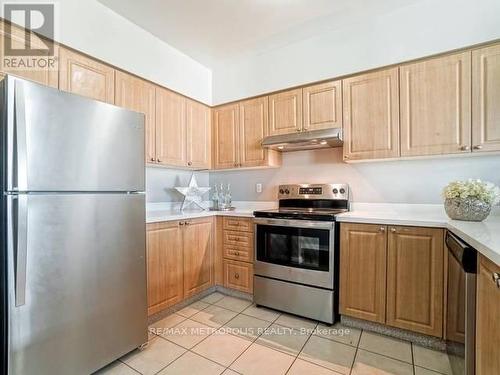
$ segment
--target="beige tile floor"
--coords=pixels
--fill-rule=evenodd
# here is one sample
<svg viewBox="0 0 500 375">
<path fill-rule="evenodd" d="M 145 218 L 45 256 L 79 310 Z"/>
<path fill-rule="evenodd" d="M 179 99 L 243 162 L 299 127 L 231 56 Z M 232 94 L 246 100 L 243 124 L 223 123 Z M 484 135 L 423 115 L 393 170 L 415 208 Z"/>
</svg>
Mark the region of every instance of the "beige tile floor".
<svg viewBox="0 0 500 375">
<path fill-rule="evenodd" d="M 256 306 L 247 301 L 214 293 L 152 325 L 149 345 L 142 351 L 135 350 L 97 373 L 103 375 L 155 375 L 238 374 L 339 375 L 427 375 L 452 374 L 447 354 L 423 348 L 406 341 L 391 338 L 370 332 L 345 327 L 338 323 L 332 327 L 316 322 Z"/>
</svg>

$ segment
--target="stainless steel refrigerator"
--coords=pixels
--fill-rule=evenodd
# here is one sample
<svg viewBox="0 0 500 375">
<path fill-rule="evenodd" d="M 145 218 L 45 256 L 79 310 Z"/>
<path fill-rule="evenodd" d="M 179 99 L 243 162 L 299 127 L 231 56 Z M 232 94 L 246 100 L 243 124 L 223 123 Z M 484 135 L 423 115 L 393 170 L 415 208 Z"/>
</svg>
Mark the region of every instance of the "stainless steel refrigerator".
<svg viewBox="0 0 500 375">
<path fill-rule="evenodd" d="M 146 265 L 145 260 L 145 220 L 144 115 L 12 77 L 6 77 L 1 86 L 1 175 L 2 179 L 1 258 L 1 298 L 3 375 L 90 374 L 147 341 Z"/>
</svg>

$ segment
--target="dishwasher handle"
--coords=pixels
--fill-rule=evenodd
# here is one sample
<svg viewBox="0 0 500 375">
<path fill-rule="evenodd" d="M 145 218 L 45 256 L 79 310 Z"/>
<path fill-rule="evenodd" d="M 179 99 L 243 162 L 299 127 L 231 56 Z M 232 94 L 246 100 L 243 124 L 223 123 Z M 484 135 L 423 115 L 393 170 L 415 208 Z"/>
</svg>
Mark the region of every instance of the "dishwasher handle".
<svg viewBox="0 0 500 375">
<path fill-rule="evenodd" d="M 477 251 L 473 248 L 468 245 L 460 239 L 451 233 L 452 232 L 447 231 L 446 233 L 445 242 L 449 252 L 459 263 L 461 267 L 465 272 L 470 273 L 477 273 Z"/>
</svg>

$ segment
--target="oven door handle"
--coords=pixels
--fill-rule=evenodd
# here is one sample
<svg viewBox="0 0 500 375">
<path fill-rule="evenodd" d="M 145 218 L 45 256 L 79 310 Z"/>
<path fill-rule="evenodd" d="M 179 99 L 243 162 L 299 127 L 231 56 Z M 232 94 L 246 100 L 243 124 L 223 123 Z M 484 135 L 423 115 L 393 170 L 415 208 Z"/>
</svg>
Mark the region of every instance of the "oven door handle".
<svg viewBox="0 0 500 375">
<path fill-rule="evenodd" d="M 307 220 L 299 220 L 279 219 L 259 218 L 255 218 L 253 222 L 257 225 L 279 226 L 284 227 L 304 228 L 309 229 L 319 229 L 334 230 L 334 222 L 313 221 Z"/>
</svg>

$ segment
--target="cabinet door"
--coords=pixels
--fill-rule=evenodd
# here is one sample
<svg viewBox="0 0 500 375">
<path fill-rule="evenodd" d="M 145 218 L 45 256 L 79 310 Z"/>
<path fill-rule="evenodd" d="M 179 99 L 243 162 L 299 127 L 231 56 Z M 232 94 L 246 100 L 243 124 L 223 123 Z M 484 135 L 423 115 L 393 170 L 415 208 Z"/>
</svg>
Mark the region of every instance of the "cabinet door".
<svg viewBox="0 0 500 375">
<path fill-rule="evenodd" d="M 206 106 L 191 100 L 186 100 L 186 121 L 187 143 L 187 166 L 198 169 L 209 169 L 211 162 L 211 142 L 210 109 Z"/>
<path fill-rule="evenodd" d="M 238 152 L 239 154 L 239 134 L 239 108 L 238 104 L 233 104 L 214 109 L 213 113 L 214 155 L 214 168 L 217 169 L 233 168 L 238 167 L 239 163 Z"/>
<path fill-rule="evenodd" d="M 39 37 L 33 33 L 25 34 L 25 30 L 14 25 L 8 26 L 6 22 L 0 21 L 0 55 L 1 67 L 0 71 L 5 74 L 10 74 L 52 87 L 58 88 L 58 69 L 57 58 L 59 48 L 57 44 L 44 38 Z M 36 67 L 12 67 L 13 61 L 5 54 L 6 42 L 10 39 L 12 48 L 17 49 L 22 49 L 26 47 L 27 41 L 26 35 L 31 39 L 31 44 L 32 48 L 41 49 L 46 49 L 48 45 L 54 47 L 54 55 L 49 55 L 49 52 L 40 57 L 42 62 L 47 62 L 47 66 L 43 65 Z M 27 59 L 30 60 L 38 57 L 34 56 L 24 56 L 12 56 L 18 61 Z M 51 65 L 49 68 L 49 62 Z"/>
<path fill-rule="evenodd" d="M 443 302 L 444 274 L 443 270 L 444 248 L 444 234 L 442 229 L 430 228 L 402 227 L 390 227 L 388 243 L 387 284 L 387 314 L 386 321 L 388 325 L 442 338 L 443 332 Z"/>
<path fill-rule="evenodd" d="M 401 93 L 401 156 L 411 156 L 460 153 L 470 152 L 471 106 L 471 52 L 465 52 L 458 54 L 450 55 L 401 66 L 400 71 Z"/>
<path fill-rule="evenodd" d="M 145 117 L 145 160 L 152 163 L 156 161 L 155 146 L 155 86 L 145 81 L 124 72 L 116 71 L 115 88 L 115 104 L 122 107 L 135 111 L 143 113 Z"/>
<path fill-rule="evenodd" d="M 344 160 L 374 159 L 399 157 L 399 103 L 398 68 L 392 68 L 376 72 L 360 75 L 343 80 L 344 145 Z"/>
<path fill-rule="evenodd" d="M 497 281 L 500 276 L 500 266 L 494 264 L 482 256 L 479 256 L 477 282 L 477 294 L 476 298 L 477 304 L 476 329 L 476 374 L 500 374 L 500 357 L 499 353 L 500 343 L 500 283 Z"/>
<path fill-rule="evenodd" d="M 303 88 L 303 126 L 304 130 L 316 130 L 330 128 L 342 128 L 342 99 L 341 80 L 310 86 Z"/>
<path fill-rule="evenodd" d="M 109 66 L 61 46 L 60 48 L 59 69 L 59 89 L 84 96 L 93 99 L 114 104 L 114 86 L 115 72 L 113 68 Z"/>
<path fill-rule="evenodd" d="M 156 114 L 155 118 L 156 130 L 156 151 L 157 163 L 172 166 L 186 166 L 186 125 L 185 98 L 180 95 L 160 87 L 156 87 Z"/>
<path fill-rule="evenodd" d="M 342 223 L 340 236 L 340 312 L 345 315 L 381 323 L 385 323 L 386 291 L 386 248 L 387 242 L 386 227 L 378 225 Z"/>
<path fill-rule="evenodd" d="M 156 313 L 183 300 L 183 258 L 181 236 L 178 222 L 167 222 L 158 224 L 148 224 L 147 229 L 147 264 L 148 306 L 148 315 Z"/>
<path fill-rule="evenodd" d="M 213 267 L 212 253 L 213 239 L 213 222 L 211 218 L 203 219 L 193 220 L 184 225 L 183 232 L 184 268 L 184 294 L 186 298 L 198 293 L 210 287 L 213 283 L 212 269 Z"/>
<path fill-rule="evenodd" d="M 472 101 L 472 136 L 473 152 L 482 151 L 500 151 L 500 104 L 500 67 L 500 44 L 472 51 L 472 86 L 473 90 Z"/>
<path fill-rule="evenodd" d="M 298 132 L 302 130 L 302 125 L 303 121 L 302 114 L 302 89 L 296 89 L 283 92 L 269 96 L 269 117 L 270 129 L 269 134 L 272 135 L 286 134 Z"/>
<path fill-rule="evenodd" d="M 262 139 L 268 135 L 268 98 L 264 97 L 251 100 L 244 101 L 240 103 L 239 107 L 240 115 L 239 113 L 240 126 L 239 131 L 240 147 L 239 145 L 241 167 L 247 167 L 261 166 L 267 164 L 268 152 L 261 147 Z"/>
</svg>

